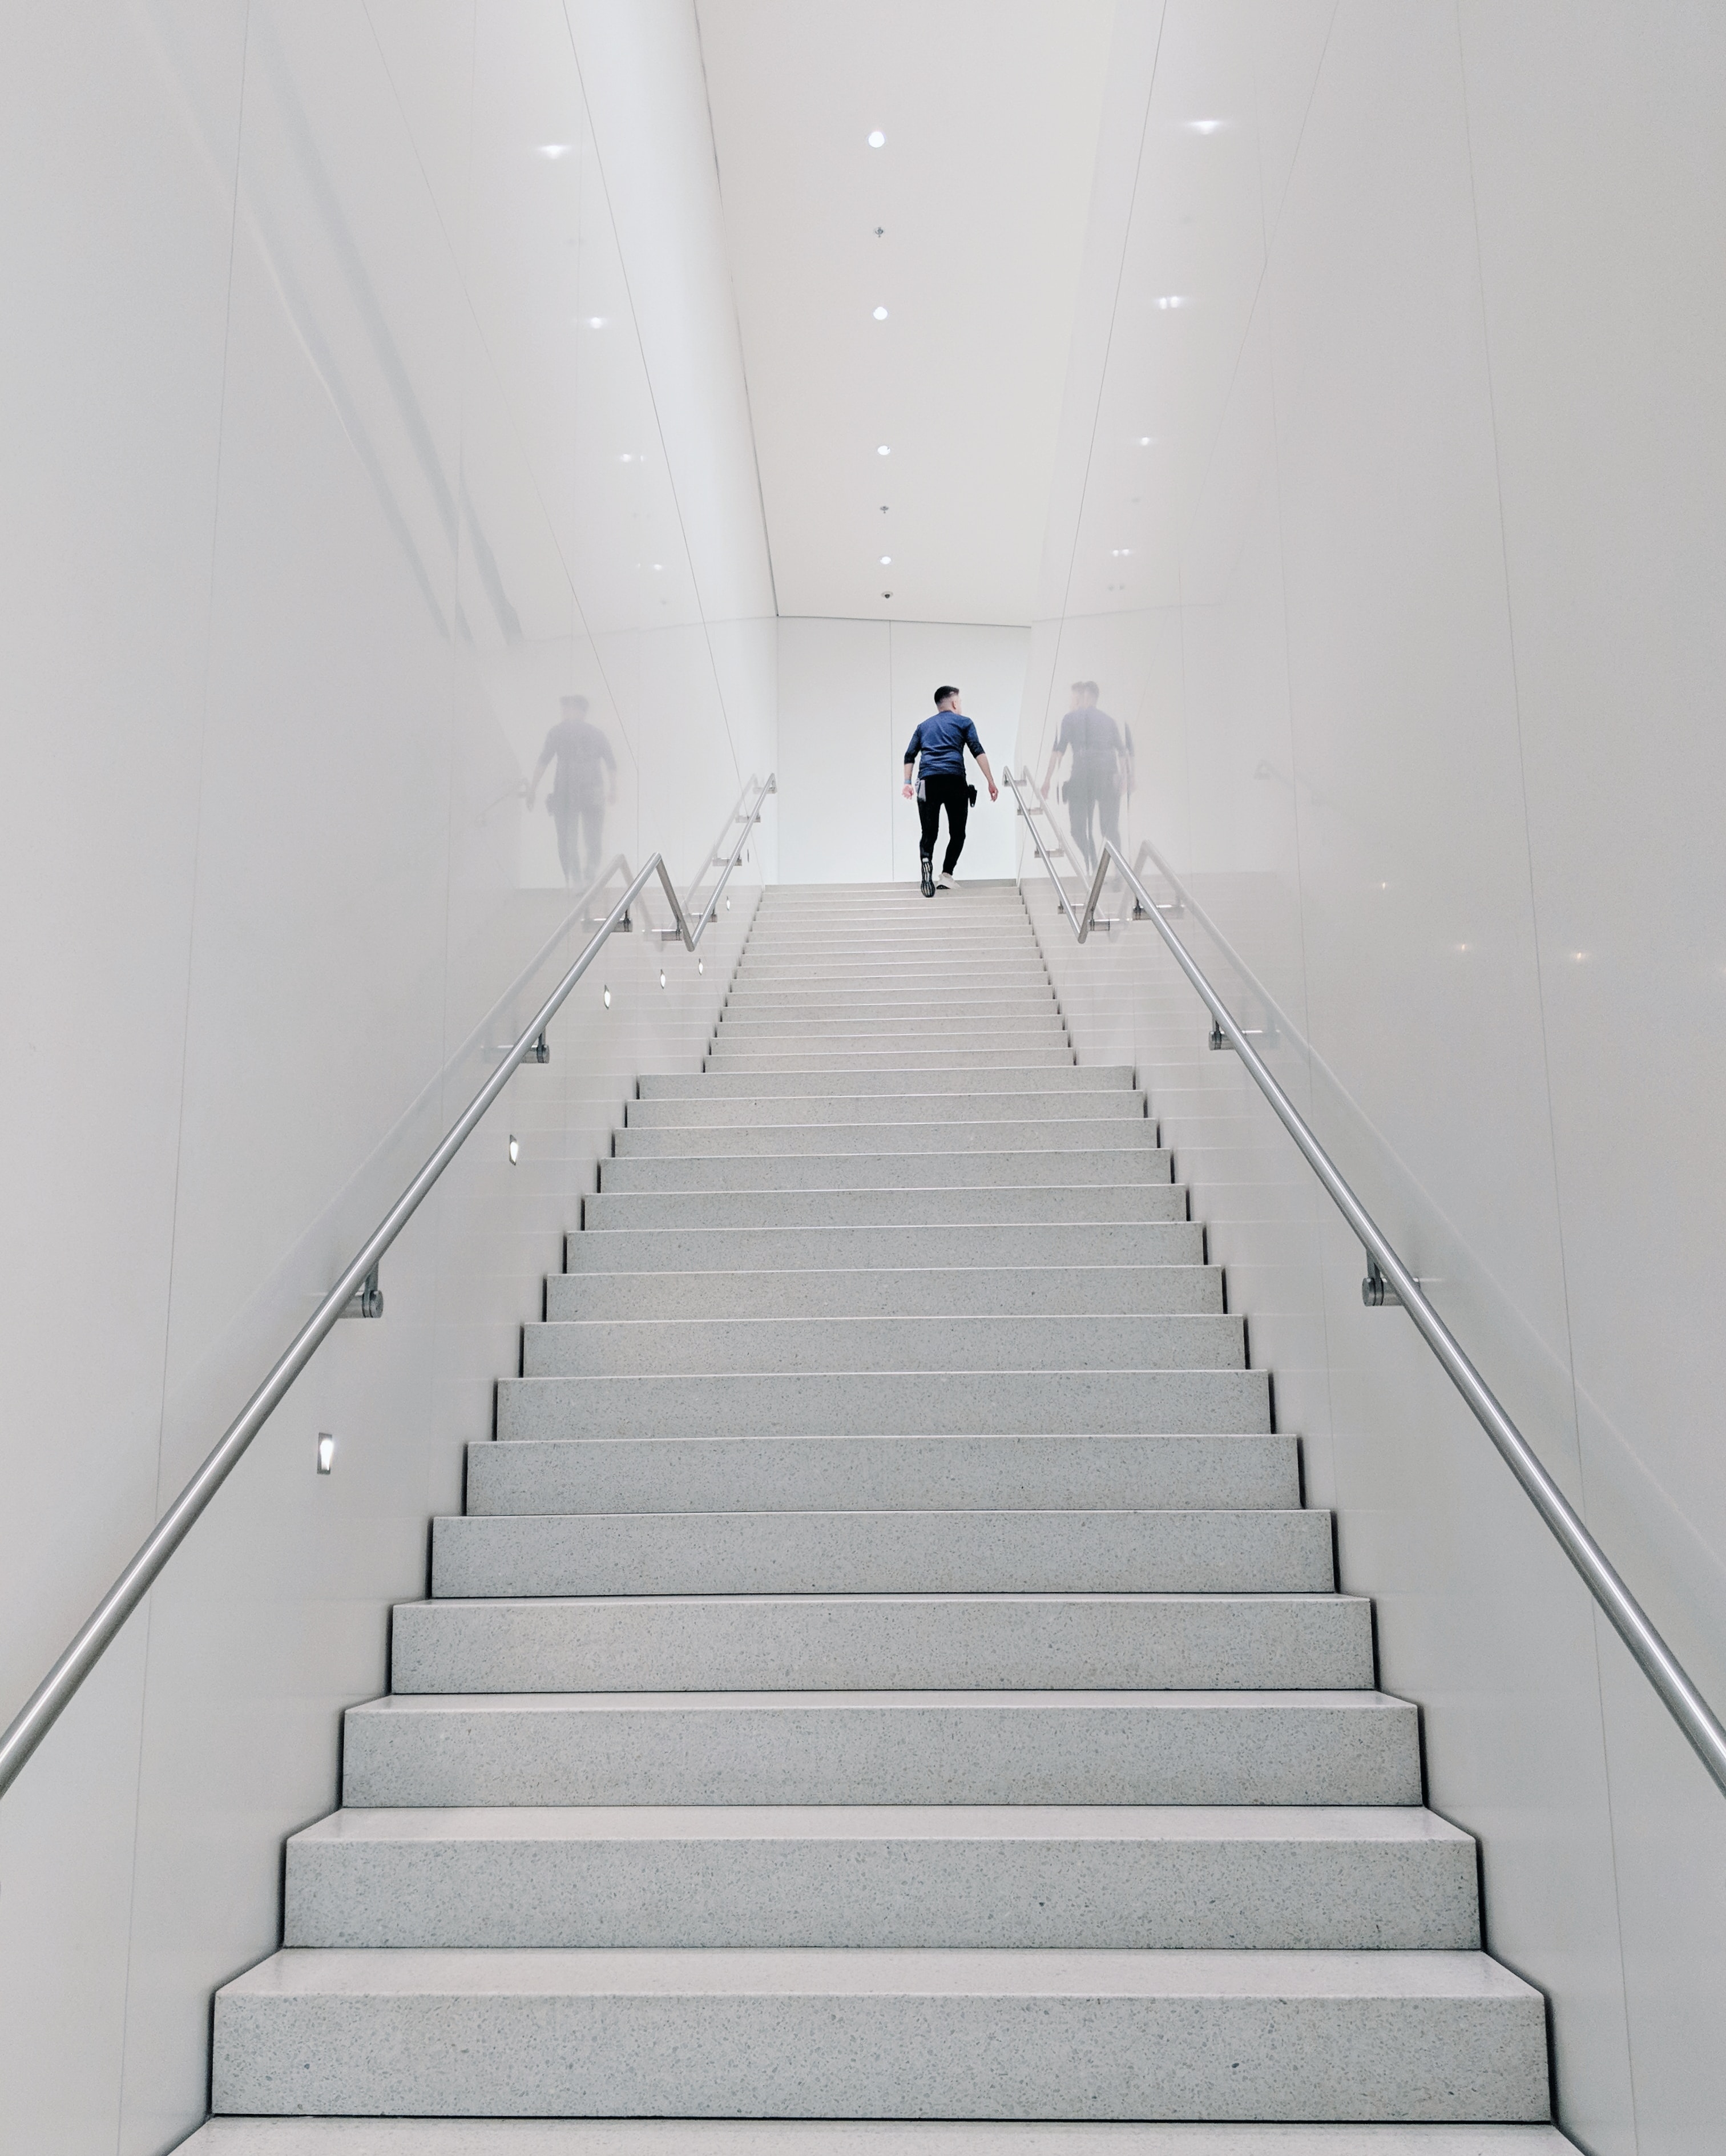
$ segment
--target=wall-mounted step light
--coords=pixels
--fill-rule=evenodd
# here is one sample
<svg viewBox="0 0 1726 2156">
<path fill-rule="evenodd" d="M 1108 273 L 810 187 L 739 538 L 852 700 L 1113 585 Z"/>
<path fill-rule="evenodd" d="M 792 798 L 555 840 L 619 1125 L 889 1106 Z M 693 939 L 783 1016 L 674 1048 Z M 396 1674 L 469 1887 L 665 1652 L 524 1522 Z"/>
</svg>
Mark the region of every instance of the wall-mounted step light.
<svg viewBox="0 0 1726 2156">
<path fill-rule="evenodd" d="M 704 960 L 698 957 L 697 963 L 698 975 L 704 973 Z"/>
<path fill-rule="evenodd" d="M 332 1472 L 336 1446 L 333 1434 L 321 1432 L 318 1435 L 316 1448 L 316 1472 L 321 1476 L 328 1476 Z"/>
<path fill-rule="evenodd" d="M 609 1009 L 612 1000 L 611 993 L 608 985 L 603 988 L 602 993 L 604 1007 Z"/>
<path fill-rule="evenodd" d="M 659 984 L 663 990 L 666 986 L 666 975 L 663 968 L 659 973 Z"/>
<path fill-rule="evenodd" d="M 519 1141 L 514 1133 L 509 1136 L 507 1147 L 508 1158 L 511 1166 L 518 1163 L 520 1154 Z"/>
</svg>

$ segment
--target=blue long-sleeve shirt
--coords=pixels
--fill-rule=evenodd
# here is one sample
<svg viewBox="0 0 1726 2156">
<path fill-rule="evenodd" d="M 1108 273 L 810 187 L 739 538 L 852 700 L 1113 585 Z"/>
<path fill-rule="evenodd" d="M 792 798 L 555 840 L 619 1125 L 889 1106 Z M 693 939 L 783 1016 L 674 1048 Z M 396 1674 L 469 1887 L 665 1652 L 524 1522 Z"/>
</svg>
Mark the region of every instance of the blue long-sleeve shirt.
<svg viewBox="0 0 1726 2156">
<path fill-rule="evenodd" d="M 908 767 L 921 751 L 922 759 L 921 775 L 924 777 L 964 773 L 964 751 L 968 747 L 979 759 L 985 753 L 972 720 L 958 712 L 941 709 L 915 728 L 903 759 Z"/>
</svg>

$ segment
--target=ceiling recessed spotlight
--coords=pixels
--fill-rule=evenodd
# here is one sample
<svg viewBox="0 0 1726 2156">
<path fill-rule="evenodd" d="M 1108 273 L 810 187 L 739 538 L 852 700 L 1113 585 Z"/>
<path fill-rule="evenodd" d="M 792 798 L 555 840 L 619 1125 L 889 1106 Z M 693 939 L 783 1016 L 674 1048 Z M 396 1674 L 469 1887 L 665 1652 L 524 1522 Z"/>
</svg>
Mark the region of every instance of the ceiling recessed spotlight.
<svg viewBox="0 0 1726 2156">
<path fill-rule="evenodd" d="M 891 454 L 891 449 L 889 445 L 883 444 L 878 445 L 876 454 L 881 457 L 886 457 Z"/>
<path fill-rule="evenodd" d="M 1158 309 L 1164 311 L 1172 311 L 1184 307 L 1190 303 L 1187 296 L 1177 295 L 1158 295 L 1156 303 Z"/>
<path fill-rule="evenodd" d="M 1224 123 L 1219 119 L 1211 118 L 1195 120 L 1188 123 L 1191 131 L 1204 136 L 1207 136 L 1219 131 Z"/>
<path fill-rule="evenodd" d="M 1138 438 L 1138 446 L 1151 446 L 1154 438 L 1148 436 Z"/>
<path fill-rule="evenodd" d="M 880 559 L 880 566 L 890 566 L 891 562 L 891 557 L 884 555 Z"/>
<path fill-rule="evenodd" d="M 662 564 L 656 562 L 651 565 L 654 572 L 661 572 L 663 567 Z"/>
<path fill-rule="evenodd" d="M 884 132 L 878 129 L 871 132 L 867 138 L 868 146 L 876 150 L 884 146 L 886 140 Z"/>
<path fill-rule="evenodd" d="M 619 461 L 624 464 L 629 464 L 634 460 L 632 453 L 620 453 Z"/>
<path fill-rule="evenodd" d="M 889 310 L 884 305 L 877 305 L 873 311 L 873 318 L 878 321 L 888 319 Z"/>
<path fill-rule="evenodd" d="M 573 146 L 566 143 L 548 143 L 539 146 L 539 154 L 547 160 L 557 161 L 569 154 Z"/>
<path fill-rule="evenodd" d="M 602 329 L 608 325 L 608 318 L 602 316 L 594 316 L 587 318 L 586 326 L 592 329 Z"/>
</svg>

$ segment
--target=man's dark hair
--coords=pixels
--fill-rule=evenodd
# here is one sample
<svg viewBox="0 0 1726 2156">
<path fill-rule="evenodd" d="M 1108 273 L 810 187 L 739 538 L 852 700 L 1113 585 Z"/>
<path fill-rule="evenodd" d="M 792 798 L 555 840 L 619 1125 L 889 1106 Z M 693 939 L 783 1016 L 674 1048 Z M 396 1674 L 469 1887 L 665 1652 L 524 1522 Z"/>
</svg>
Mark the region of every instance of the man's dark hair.
<svg viewBox="0 0 1726 2156">
<path fill-rule="evenodd" d="M 958 690 L 954 685 L 943 685 L 937 688 L 934 693 L 934 702 L 938 708 L 947 699 L 958 697 Z"/>
</svg>

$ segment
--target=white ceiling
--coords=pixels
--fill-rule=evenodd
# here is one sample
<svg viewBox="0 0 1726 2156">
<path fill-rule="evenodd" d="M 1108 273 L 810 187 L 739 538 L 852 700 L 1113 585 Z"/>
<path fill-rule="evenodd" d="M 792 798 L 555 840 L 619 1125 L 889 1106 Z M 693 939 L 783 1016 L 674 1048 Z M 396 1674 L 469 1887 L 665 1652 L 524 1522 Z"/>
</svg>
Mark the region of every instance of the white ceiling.
<svg viewBox="0 0 1726 2156">
<path fill-rule="evenodd" d="M 778 609 L 781 614 L 1027 624 L 1032 616 L 1108 56 L 1115 0 L 696 0 Z"/>
</svg>

